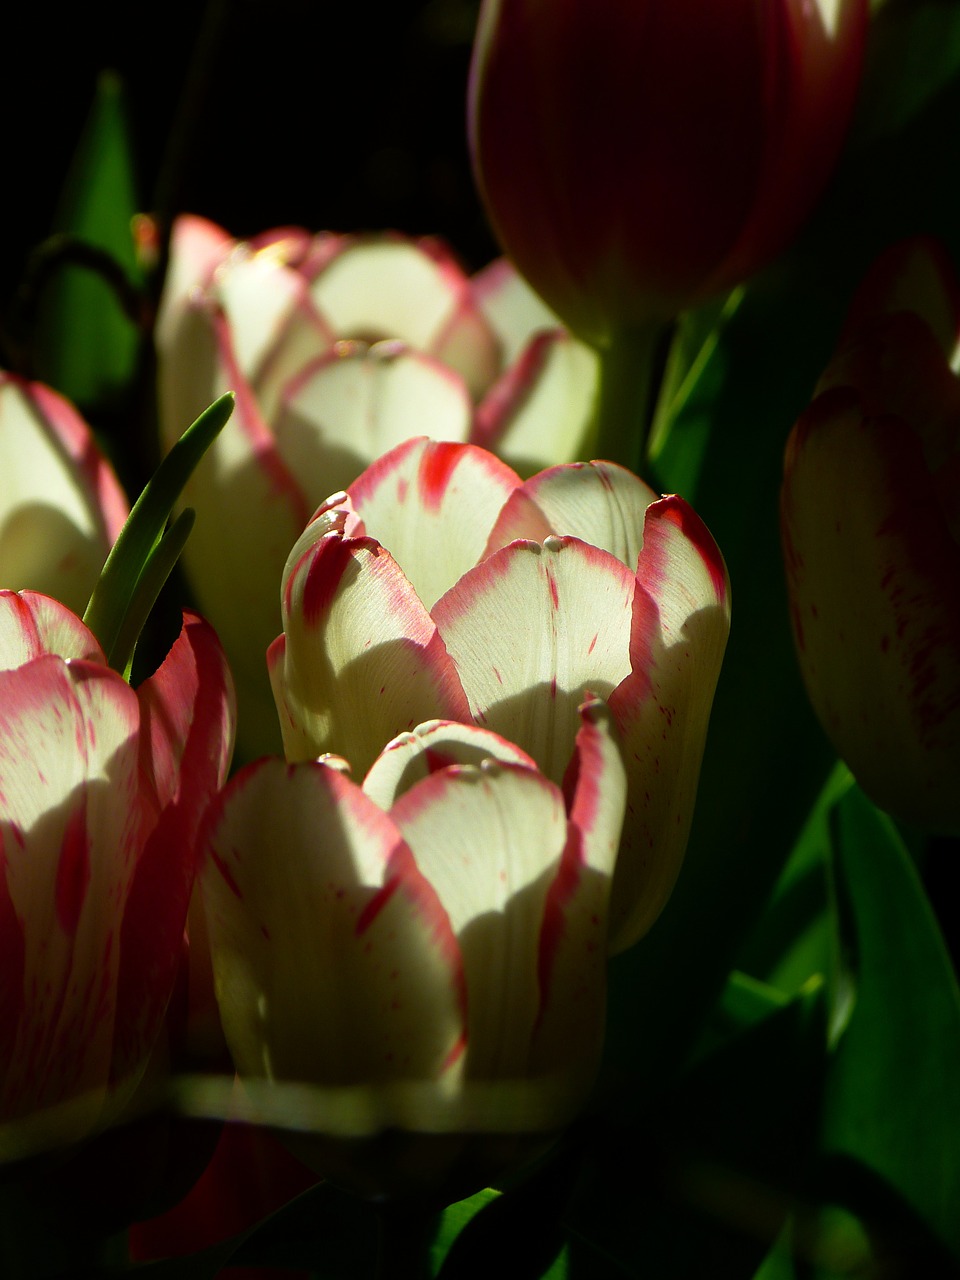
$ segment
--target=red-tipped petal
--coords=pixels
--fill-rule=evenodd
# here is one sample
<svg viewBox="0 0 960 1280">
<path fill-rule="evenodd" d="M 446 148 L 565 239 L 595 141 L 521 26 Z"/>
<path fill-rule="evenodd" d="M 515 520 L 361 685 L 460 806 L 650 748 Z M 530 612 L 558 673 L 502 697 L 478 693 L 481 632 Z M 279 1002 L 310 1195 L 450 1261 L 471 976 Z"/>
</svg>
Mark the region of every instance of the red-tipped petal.
<svg viewBox="0 0 960 1280">
<path fill-rule="evenodd" d="M 392 821 L 343 775 L 314 762 L 292 767 L 266 759 L 236 775 L 210 813 L 203 881 L 220 1006 L 228 1041 L 241 1075 L 316 1084 L 321 1090 L 306 1117 L 290 1117 L 290 1123 L 331 1132 L 360 1132 L 403 1121 L 403 1085 L 436 1084 L 458 1069 L 463 1047 L 463 984 L 458 950 L 446 914 Z"/>
<path fill-rule="evenodd" d="M 617 721 L 628 774 L 628 803 L 611 907 L 611 948 L 618 951 L 635 942 L 654 922 L 672 890 L 686 848 L 710 710 L 727 639 L 730 617 L 729 585 L 723 559 L 702 521 L 682 499 L 668 496 L 648 508 L 637 577 L 630 645 L 632 672 L 608 699 Z"/>
<path fill-rule="evenodd" d="M 343 538 L 339 533 L 323 533 L 315 543 L 309 529 L 291 553 L 285 586 L 284 612 L 285 642 L 270 651 L 270 676 L 280 712 L 287 758 L 301 761 L 329 751 L 347 757 L 359 777 L 368 769 L 386 741 L 428 718 L 469 719 L 469 713 L 459 680 L 434 623 L 393 558 L 371 538 Z"/>
</svg>

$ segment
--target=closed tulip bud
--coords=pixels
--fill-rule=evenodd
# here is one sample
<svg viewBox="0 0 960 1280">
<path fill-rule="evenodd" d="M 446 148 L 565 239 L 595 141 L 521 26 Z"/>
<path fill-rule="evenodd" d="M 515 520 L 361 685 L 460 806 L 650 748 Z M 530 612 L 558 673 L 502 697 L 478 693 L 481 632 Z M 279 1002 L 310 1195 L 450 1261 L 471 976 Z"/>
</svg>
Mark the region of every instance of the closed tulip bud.
<svg viewBox="0 0 960 1280">
<path fill-rule="evenodd" d="M 869 275 L 854 302 L 842 341 L 812 404 L 793 429 L 787 446 L 781 504 L 782 534 L 796 648 L 808 693 L 824 729 L 866 793 L 894 816 L 936 832 L 960 833 L 960 385 L 951 365 L 957 349 L 960 294 L 940 248 L 914 240 L 887 253 Z"/>
<path fill-rule="evenodd" d="M 842 144 L 858 84 L 868 13 L 865 0 L 515 0 L 483 0 L 470 79 L 470 123 L 475 169 L 494 232 L 522 274 L 568 326 L 592 344 L 606 346 L 615 332 L 661 322 L 744 279 L 788 242 L 817 196 Z"/>
</svg>

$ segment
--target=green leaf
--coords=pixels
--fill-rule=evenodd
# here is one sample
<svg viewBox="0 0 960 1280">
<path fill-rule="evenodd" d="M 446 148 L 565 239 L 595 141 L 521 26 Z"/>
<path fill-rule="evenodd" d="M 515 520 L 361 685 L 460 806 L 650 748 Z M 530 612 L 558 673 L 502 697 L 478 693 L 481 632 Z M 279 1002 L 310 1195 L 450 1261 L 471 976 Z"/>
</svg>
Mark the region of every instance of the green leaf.
<svg viewBox="0 0 960 1280">
<path fill-rule="evenodd" d="M 84 615 L 84 621 L 98 638 L 110 665 L 128 676 L 140 631 L 181 550 L 192 523 L 192 514 L 183 513 L 165 533 L 165 528 L 172 511 L 196 465 L 232 413 L 235 396 L 228 392 L 208 408 L 187 430 L 165 458 L 140 495 L 109 554 Z"/>
<path fill-rule="evenodd" d="M 838 891 L 848 910 L 840 915 L 848 931 L 847 943 L 855 971 L 856 1001 L 848 1025 L 835 1050 L 827 1081 L 823 1126 L 825 1154 L 841 1158 L 843 1169 L 861 1165 L 882 1181 L 883 1197 L 870 1196 L 871 1187 L 864 1181 L 869 1203 L 862 1206 L 869 1222 L 871 1207 L 884 1225 L 890 1191 L 903 1198 L 910 1210 L 960 1259 L 960 993 L 945 947 L 913 864 L 890 821 L 853 788 L 834 811 Z"/>
<path fill-rule="evenodd" d="M 77 402 L 87 405 L 104 401 L 128 384 L 135 370 L 140 336 L 113 289 L 95 269 L 58 263 L 52 270 L 41 299 L 37 375 Z M 106 252 L 131 282 L 140 283 L 130 223 L 138 208 L 131 146 L 121 85 L 116 76 L 107 72 L 100 77 L 91 111 L 80 139 L 55 218 L 54 228 Z"/>
</svg>

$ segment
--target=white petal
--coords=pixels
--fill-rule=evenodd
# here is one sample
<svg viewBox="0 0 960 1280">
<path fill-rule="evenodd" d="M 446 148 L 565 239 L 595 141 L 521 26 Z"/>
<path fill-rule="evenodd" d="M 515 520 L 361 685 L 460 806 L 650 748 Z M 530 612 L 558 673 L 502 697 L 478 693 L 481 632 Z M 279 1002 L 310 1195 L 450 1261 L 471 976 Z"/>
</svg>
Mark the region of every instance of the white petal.
<svg viewBox="0 0 960 1280">
<path fill-rule="evenodd" d="M 459 941 L 466 979 L 468 1016 L 466 1080 L 526 1078 L 530 1046 L 540 1004 L 538 962 L 544 903 L 566 842 L 566 815 L 561 792 L 538 773 L 525 767 L 489 762 L 481 767 L 463 766 L 434 773 L 401 796 L 390 813 L 413 852 L 418 866 L 435 888 Z"/>
<path fill-rule="evenodd" d="M 527 750 L 547 776 L 557 781 L 563 778 L 580 721 L 578 709 L 588 692 L 602 697 L 611 692 L 630 671 L 629 646 L 631 610 L 635 586 L 634 576 L 611 555 L 571 538 L 549 538 L 544 545 L 520 541 L 500 550 L 469 572 L 434 606 L 433 616 L 458 671 L 475 719 Z"/>
<path fill-rule="evenodd" d="M 433 719 L 420 725 L 410 732 L 399 735 L 385 747 L 372 766 L 363 782 L 363 790 L 383 809 L 389 809 L 400 795 L 421 779 L 438 770 L 456 764 L 479 764 L 486 758 L 536 768 L 532 758 L 513 744 L 498 735 L 474 725 Z"/>
<path fill-rule="evenodd" d="M 375 462 L 350 488 L 351 501 L 367 532 L 391 551 L 427 608 L 481 558 L 490 531 L 505 501 L 521 482 L 514 472 L 490 453 L 470 445 L 431 441 L 422 438 L 408 441 Z"/>
<path fill-rule="evenodd" d="M 398 345 L 382 343 L 366 350 L 362 345 L 340 343 L 336 350 L 307 366 L 286 388 L 275 428 L 277 446 L 286 463 L 314 500 L 351 484 L 374 459 L 413 436 L 428 432 L 433 439 L 463 441 L 469 435 L 473 408 L 461 379 L 438 361 Z"/>
<path fill-rule="evenodd" d="M 290 766 L 266 759 L 238 774 L 212 810 L 202 882 L 223 1025 L 240 1074 L 329 1086 L 375 1086 L 397 1081 L 438 1081 L 457 1069 L 463 1046 L 463 982 L 457 945 L 437 897 L 414 863 L 394 824 L 347 777 L 318 763 Z M 323 1113 L 313 1117 L 318 1128 L 326 1128 Z"/>
<path fill-rule="evenodd" d="M 563 330 L 555 329 L 537 335 L 487 394 L 478 409 L 476 442 L 494 450 L 524 475 L 551 463 L 566 462 L 582 456 L 592 435 L 599 388 L 599 362 L 596 353 Z"/>
<path fill-rule="evenodd" d="M 574 536 L 608 552 L 634 571 L 642 545 L 646 510 L 659 496 L 629 470 L 609 462 L 573 463 L 550 468 L 532 477 L 506 504 L 490 536 L 488 553 L 518 538 L 543 538 L 543 529 L 555 534 Z"/>
</svg>

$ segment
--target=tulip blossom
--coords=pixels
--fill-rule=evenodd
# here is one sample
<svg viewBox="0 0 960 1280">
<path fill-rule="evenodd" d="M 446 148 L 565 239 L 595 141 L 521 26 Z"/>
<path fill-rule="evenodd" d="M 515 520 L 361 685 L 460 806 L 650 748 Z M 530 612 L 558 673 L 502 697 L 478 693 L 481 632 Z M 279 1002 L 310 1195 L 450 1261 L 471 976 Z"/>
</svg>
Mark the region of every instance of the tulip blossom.
<svg viewBox="0 0 960 1280">
<path fill-rule="evenodd" d="M 167 449 L 202 408 L 227 389 L 238 393 L 234 417 L 197 471 L 187 491 L 198 521 L 183 559 L 203 609 L 219 630 L 237 679 L 241 698 L 241 739 L 251 746 L 269 744 L 275 725 L 263 668 L 263 652 L 278 631 L 277 588 L 287 553 L 320 500 L 353 480 L 377 455 L 413 435 L 480 443 L 495 449 L 523 471 L 579 456 L 592 421 L 596 378 L 595 355 L 572 338 L 504 261 L 468 279 L 442 242 L 391 236 L 349 236 L 280 229 L 239 244 L 210 222 L 185 216 L 174 227 L 170 272 L 157 326 L 161 430 Z"/>
<path fill-rule="evenodd" d="M 809 696 L 827 734 L 870 798 L 897 817 L 936 831 L 960 833 L 960 384 L 954 371 L 960 351 L 960 291 L 941 250 L 925 241 L 911 241 L 888 252 L 872 270 L 854 302 L 845 334 L 812 404 L 793 429 L 787 446 L 781 502 L 783 544 L 797 653 Z"/>
<path fill-rule="evenodd" d="M 127 502 L 111 467 L 102 456 L 87 425 L 69 403 L 51 389 L 0 370 L 0 586 L 16 590 L 27 588 L 41 591 L 80 611 L 85 607 L 107 554 L 127 516 Z"/>
<path fill-rule="evenodd" d="M 678 497 L 659 498 L 629 471 L 605 462 L 554 467 L 524 482 L 501 461 L 474 446 L 430 442 L 421 437 L 397 447 L 321 507 L 289 555 L 283 586 L 284 631 L 267 654 L 288 759 L 298 761 L 335 751 L 361 770 L 369 768 L 383 740 L 431 717 L 477 723 L 518 744 L 556 784 L 563 779 L 573 747 L 580 703 L 590 694 L 607 701 L 619 732 L 628 778 L 628 805 L 611 909 L 613 948 L 629 946 L 652 924 L 673 886 L 686 845 L 709 712 L 728 632 L 729 594 L 724 562 L 712 538 L 692 509 Z"/>
<path fill-rule="evenodd" d="M 207 816 L 202 884 L 223 1026 L 241 1079 L 313 1086 L 308 1090 L 251 1092 L 267 1109 L 262 1118 L 324 1135 L 319 1160 L 323 1170 L 368 1193 L 430 1194 L 472 1175 L 482 1186 L 515 1138 L 549 1138 L 575 1115 L 592 1083 L 602 1044 L 608 906 L 627 789 L 610 712 L 596 699 L 580 708 L 573 757 L 562 789 L 543 775 L 523 750 L 482 727 L 431 720 L 387 744 L 359 786 L 335 758 L 291 764 L 269 757 L 249 766 L 231 781 Z M 447 1138 L 417 1159 L 408 1149 L 392 1167 L 384 1151 L 355 1144 L 389 1130 Z M 353 1139 L 353 1149 L 338 1148 L 335 1139 Z M 476 1135 L 497 1137 L 487 1149 Z"/>
<path fill-rule="evenodd" d="M 589 342 L 605 347 L 618 332 L 664 321 L 743 280 L 789 241 L 815 200 L 841 147 L 857 89 L 868 16 L 868 0 L 568 0 L 560 6 L 540 0 L 484 0 L 480 13 L 470 82 L 470 123 L 475 169 L 493 229 L 521 273 L 572 329 Z"/>
<path fill-rule="evenodd" d="M 194 877 L 195 833 L 203 807 L 225 776 L 232 747 L 233 709 L 230 675 L 215 635 L 203 620 L 185 614 L 182 630 L 159 669 L 135 691 L 105 661 L 99 645 L 87 628 L 65 607 L 41 594 L 0 592 L 0 988 L 0 1161 L 80 1140 L 116 1119 L 142 1075 L 160 1030 L 182 958 L 184 925 Z"/>
</svg>

